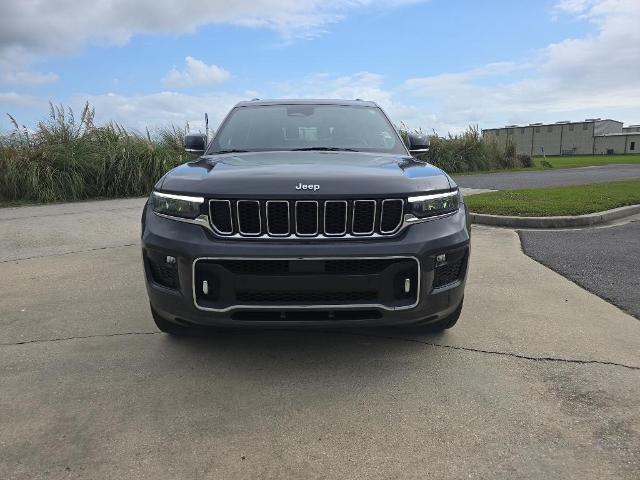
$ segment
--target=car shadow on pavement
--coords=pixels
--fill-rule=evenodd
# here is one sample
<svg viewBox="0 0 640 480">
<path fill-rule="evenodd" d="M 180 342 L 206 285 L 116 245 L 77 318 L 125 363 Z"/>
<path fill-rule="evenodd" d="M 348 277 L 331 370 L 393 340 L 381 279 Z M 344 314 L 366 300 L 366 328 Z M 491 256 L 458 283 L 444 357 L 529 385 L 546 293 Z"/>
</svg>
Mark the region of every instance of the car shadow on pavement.
<svg viewBox="0 0 640 480">
<path fill-rule="evenodd" d="M 299 329 L 268 329 L 262 330 L 246 329 L 198 332 L 189 336 L 179 337 L 166 336 L 166 342 L 162 342 L 165 354 L 177 361 L 203 365 L 225 365 L 242 370 L 266 370 L 271 375 L 277 372 L 290 371 L 288 365 L 295 365 L 294 370 L 303 370 L 310 367 L 316 372 L 323 372 L 373 368 L 377 376 L 384 371 L 394 374 L 405 365 L 408 358 L 417 355 L 426 359 L 430 357 L 442 357 L 443 349 L 424 348 L 439 343 L 446 333 L 419 335 L 401 330 L 385 328 L 368 328 L 364 329 Z"/>
</svg>

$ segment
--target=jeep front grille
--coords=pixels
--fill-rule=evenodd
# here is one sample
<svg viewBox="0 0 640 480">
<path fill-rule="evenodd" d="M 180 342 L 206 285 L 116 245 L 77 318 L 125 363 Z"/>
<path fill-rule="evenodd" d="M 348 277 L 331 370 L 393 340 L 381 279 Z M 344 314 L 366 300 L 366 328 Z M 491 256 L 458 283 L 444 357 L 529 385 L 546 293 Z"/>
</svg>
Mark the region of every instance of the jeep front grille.
<svg viewBox="0 0 640 480">
<path fill-rule="evenodd" d="M 213 229 L 219 236 L 238 237 L 360 237 L 378 235 L 389 236 L 395 234 L 402 225 L 404 210 L 404 199 L 316 200 L 288 200 L 214 199 L 209 201 L 210 222 Z"/>
</svg>

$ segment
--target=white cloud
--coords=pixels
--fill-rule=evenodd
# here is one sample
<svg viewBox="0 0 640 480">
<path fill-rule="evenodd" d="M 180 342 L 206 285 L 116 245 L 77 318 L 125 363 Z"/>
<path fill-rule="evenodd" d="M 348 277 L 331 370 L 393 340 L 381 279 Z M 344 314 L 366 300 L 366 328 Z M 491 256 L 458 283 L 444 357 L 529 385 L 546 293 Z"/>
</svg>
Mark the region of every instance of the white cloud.
<svg viewBox="0 0 640 480">
<path fill-rule="evenodd" d="M 268 28 L 279 32 L 283 38 L 312 37 L 321 34 L 329 24 L 339 21 L 351 11 L 364 8 L 388 8 L 424 0 L 194 0 L 97 0 L 89 2 L 82 0 L 51 1 L 25 0 L 6 0 L 0 2 L 0 80 L 12 83 L 21 77 L 33 84 L 56 80 L 56 74 L 29 72 L 27 67 L 37 58 L 77 52 L 88 44 L 124 46 L 134 34 L 190 33 L 205 25 L 226 23 L 240 26 Z M 16 69 L 16 63 L 22 66 Z"/>
<path fill-rule="evenodd" d="M 86 100 L 95 107 L 97 123 L 114 121 L 126 127 L 143 131 L 147 126 L 151 129 L 171 125 L 184 126 L 187 121 L 193 131 L 204 131 L 204 112 L 208 113 L 210 121 L 210 127 L 215 129 L 232 106 L 239 101 L 247 99 L 237 95 L 225 93 L 214 93 L 199 95 L 190 95 L 169 91 L 146 95 L 129 96 L 110 93 L 102 95 L 78 95 L 73 103 L 75 108 L 80 109 Z"/>
<path fill-rule="evenodd" d="M 382 107 L 396 125 L 403 123 L 407 124 L 410 128 L 424 128 L 430 131 L 434 129 L 438 131 L 456 130 L 455 126 L 443 123 L 433 109 L 428 108 L 421 104 L 413 102 L 404 95 L 402 89 L 385 87 L 384 77 L 380 74 L 369 72 L 361 72 L 350 75 L 337 76 L 326 73 L 313 75 L 305 78 L 299 82 L 280 83 L 275 86 L 279 96 L 291 98 L 321 98 L 354 99 L 359 98 L 376 102 Z M 405 97 L 401 101 L 399 97 Z"/>
<path fill-rule="evenodd" d="M 169 91 L 147 95 L 129 96 L 111 94 L 78 97 L 78 105 L 87 99 L 95 105 L 100 120 L 116 120 L 128 126 L 143 128 L 147 125 L 182 124 L 187 120 L 194 126 L 201 126 L 203 112 L 207 111 L 215 125 L 235 102 L 252 97 L 361 98 L 378 102 L 396 122 L 405 121 L 410 125 L 444 133 L 462 130 L 471 123 L 486 127 L 503 124 L 561 120 L 611 116 L 632 123 L 640 123 L 640 62 L 640 0 L 561 0 L 550 11 L 560 21 L 583 21 L 593 25 L 592 33 L 580 38 L 570 38 L 544 47 L 523 60 L 498 62 L 459 72 L 445 72 L 437 75 L 409 79 L 399 85 L 388 85 L 382 75 L 366 71 L 347 75 L 323 73 L 266 87 L 261 91 L 188 95 Z M 116 5 L 93 36 L 89 34 L 77 38 L 126 42 L 130 34 L 139 31 L 173 31 L 197 27 L 203 22 L 227 22 L 241 24 L 258 24 L 281 31 L 285 36 L 320 30 L 352 8 L 375 4 L 374 0 L 331 1 L 309 0 L 259 0 L 259 4 L 242 0 L 222 9 L 223 2 L 214 1 L 200 6 L 202 20 L 184 21 L 179 18 L 173 26 L 166 23 L 162 5 L 170 5 L 168 16 L 178 18 L 182 3 L 158 0 L 159 7 L 150 9 L 149 18 L 136 25 L 120 10 L 124 9 L 133 17 L 138 4 L 114 0 Z M 222 81 L 229 73 L 215 65 L 208 65 L 196 59 L 187 60 L 184 69 L 170 71 L 163 81 L 170 88 Z M 0 6 L 0 45 L 4 45 L 2 24 L 7 22 Z M 37 40 L 26 35 L 22 41 L 25 45 L 38 45 Z M 219 18 L 210 21 L 210 12 L 220 12 Z M 104 13 L 104 5 L 99 2 L 98 10 Z M 114 18 L 122 19 L 119 28 Z M 198 11 L 197 7 L 190 6 L 189 11 Z M 301 22 L 294 26 L 296 17 Z"/>
<path fill-rule="evenodd" d="M 187 2 L 180 0 L 99 0 L 88 2 L 81 0 L 68 0 L 64 2 L 24 1 L 0 1 L 0 51 L 19 48 L 31 54 L 63 53 L 78 50 L 88 43 L 124 45 L 136 33 L 179 33 L 192 32 L 203 25 L 225 23 L 251 27 L 262 27 L 276 30 L 286 37 L 315 35 L 321 32 L 327 25 L 340 20 L 351 10 L 366 7 L 391 7 L 405 3 L 414 3 L 419 0 L 234 0 L 195 0 Z"/>
<path fill-rule="evenodd" d="M 321 98 L 352 99 L 359 98 L 375 101 L 387 107 L 391 104 L 391 93 L 382 89 L 383 79 L 382 75 L 369 72 L 360 72 L 351 75 L 337 76 L 326 73 L 321 73 L 309 76 L 298 82 L 289 82 L 276 84 L 275 87 L 279 94 L 292 98 Z"/>
<path fill-rule="evenodd" d="M 561 14 L 583 14 L 590 7 L 596 2 L 593 0 L 560 0 L 555 4 L 553 8 L 554 12 Z"/>
<path fill-rule="evenodd" d="M 216 65 L 208 65 L 202 61 L 189 56 L 185 58 L 186 67 L 181 72 L 174 68 L 162 79 L 164 85 L 170 87 L 187 87 L 204 85 L 223 82 L 230 78 L 230 73 L 226 70 Z"/>
<path fill-rule="evenodd" d="M 405 82 L 406 89 L 438 112 L 440 120 L 446 124 L 463 126 L 470 123 L 494 124 L 501 123 L 518 123 L 576 118 L 586 112 L 590 116 L 604 116 L 611 112 L 627 112 L 634 109 L 636 115 L 640 114 L 640 89 L 637 84 L 640 76 L 640 28 L 640 3 L 636 0 L 563 0 L 555 6 L 553 13 L 590 22 L 595 26 L 595 33 L 581 38 L 573 38 L 552 44 L 534 54 L 529 62 L 493 64 L 467 71 L 410 79 Z"/>
<path fill-rule="evenodd" d="M 30 70 L 29 65 L 32 59 L 22 48 L 4 48 L 0 45 L 0 84 L 27 85 L 39 85 L 54 82 L 58 80 L 58 75 L 52 72 L 43 73 Z"/>
<path fill-rule="evenodd" d="M 14 92 L 0 92 L 0 103 L 5 104 L 3 103 L 23 106 L 32 105 L 37 103 L 42 100 L 40 98 L 29 95 L 21 94 Z M 1 112 L 4 113 L 11 113 L 9 112 Z"/>
<path fill-rule="evenodd" d="M 59 79 L 58 75 L 52 72 L 44 73 L 25 70 L 8 70 L 0 71 L 0 83 L 6 84 L 23 85 L 38 85 L 45 84 L 57 81 Z"/>
</svg>

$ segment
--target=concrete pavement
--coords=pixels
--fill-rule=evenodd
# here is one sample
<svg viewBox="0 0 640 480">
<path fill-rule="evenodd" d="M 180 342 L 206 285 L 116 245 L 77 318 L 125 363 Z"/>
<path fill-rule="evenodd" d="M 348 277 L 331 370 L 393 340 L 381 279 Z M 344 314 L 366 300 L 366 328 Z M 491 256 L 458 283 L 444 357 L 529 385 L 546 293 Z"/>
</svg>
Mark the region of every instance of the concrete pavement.
<svg viewBox="0 0 640 480">
<path fill-rule="evenodd" d="M 0 478 L 592 478 L 639 478 L 640 466 L 640 322 L 524 255 L 515 231 L 474 226 L 471 270 L 462 318 L 454 329 L 441 335 L 417 336 L 391 330 L 237 332 L 205 338 L 172 339 L 156 331 L 149 316 L 138 247 L 140 199 L 0 210 Z"/>
<path fill-rule="evenodd" d="M 640 178 L 640 164 L 613 164 L 609 165 L 561 169 L 552 169 L 541 171 L 524 171 L 504 172 L 454 176 L 454 180 L 461 187 L 477 189 L 491 189 L 496 190 L 549 187 L 571 185 L 576 185 L 629 179 Z"/>
</svg>

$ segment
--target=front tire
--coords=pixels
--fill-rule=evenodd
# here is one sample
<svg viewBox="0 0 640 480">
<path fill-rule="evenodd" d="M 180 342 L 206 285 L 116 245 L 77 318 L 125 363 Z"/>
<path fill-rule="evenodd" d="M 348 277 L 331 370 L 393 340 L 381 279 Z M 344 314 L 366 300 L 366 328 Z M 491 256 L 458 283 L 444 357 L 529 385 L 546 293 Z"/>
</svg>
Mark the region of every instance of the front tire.
<svg viewBox="0 0 640 480">
<path fill-rule="evenodd" d="M 188 329 L 182 326 L 176 324 L 167 320 L 151 307 L 150 307 L 153 319 L 158 329 L 164 333 L 174 336 L 183 336 L 188 333 Z"/>
</svg>

